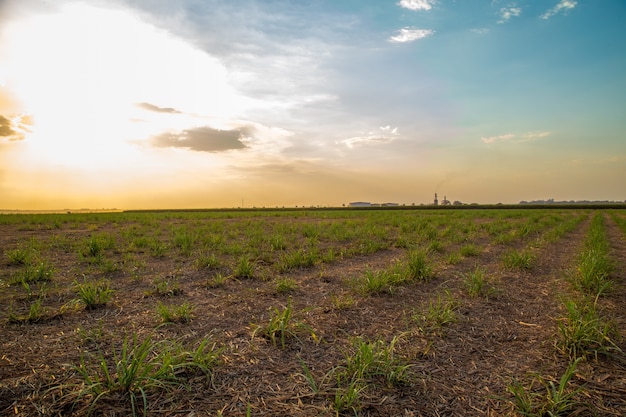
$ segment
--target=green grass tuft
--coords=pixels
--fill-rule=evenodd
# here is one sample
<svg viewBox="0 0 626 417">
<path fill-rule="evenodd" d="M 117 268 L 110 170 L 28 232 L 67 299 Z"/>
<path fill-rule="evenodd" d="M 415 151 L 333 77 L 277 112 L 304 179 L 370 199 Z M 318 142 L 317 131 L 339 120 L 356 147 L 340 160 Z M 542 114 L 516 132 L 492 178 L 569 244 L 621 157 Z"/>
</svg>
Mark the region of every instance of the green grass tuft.
<svg viewBox="0 0 626 417">
<path fill-rule="evenodd" d="M 233 274 L 235 278 L 244 279 L 250 279 L 254 277 L 256 266 L 256 262 L 250 260 L 248 256 L 240 257 L 235 270 L 234 274 Z"/>
<path fill-rule="evenodd" d="M 459 302 L 453 299 L 449 291 L 446 291 L 442 297 L 442 294 L 438 294 L 436 301 L 430 301 L 428 307 L 422 311 L 415 311 L 412 317 L 414 321 L 418 323 L 422 331 L 430 333 L 439 331 L 443 327 L 455 322 L 457 320 L 456 311 L 459 306 Z"/>
<path fill-rule="evenodd" d="M 565 306 L 567 311 L 567 316 L 559 320 L 558 327 L 560 339 L 556 344 L 560 351 L 572 360 L 582 357 L 593 357 L 597 358 L 598 355 L 607 355 L 621 351 L 615 341 L 619 334 L 615 325 L 607 322 L 602 318 L 597 310 L 596 304 L 589 301 L 584 301 L 580 304 L 570 300 L 565 302 Z"/>
<path fill-rule="evenodd" d="M 433 272 L 428 259 L 429 252 L 422 250 L 413 250 L 408 253 L 407 267 L 408 269 L 408 275 L 410 279 L 424 281 L 429 279 L 433 276 Z"/>
<path fill-rule="evenodd" d="M 464 278 L 464 283 L 468 293 L 472 297 L 484 296 L 487 297 L 495 291 L 493 287 L 490 286 L 489 279 L 485 276 L 485 272 L 482 268 L 478 267 L 473 270 L 467 273 Z"/>
<path fill-rule="evenodd" d="M 105 280 L 97 282 L 89 282 L 85 279 L 82 283 L 74 282 L 75 290 L 79 297 L 79 301 L 82 302 L 87 310 L 91 310 L 99 308 L 106 305 L 111 299 L 114 291 L 110 287 L 110 282 Z"/>
<path fill-rule="evenodd" d="M 156 308 L 157 309 L 157 313 L 163 323 L 187 323 L 191 321 L 194 309 L 194 307 L 188 303 L 184 303 L 177 305 L 166 305 L 159 302 Z"/>
<path fill-rule="evenodd" d="M 503 258 L 503 262 L 506 268 L 512 269 L 516 269 L 527 270 L 531 269 L 535 261 L 535 256 L 530 251 L 526 250 L 519 251 L 517 250 L 511 250 L 504 254 Z"/>
<path fill-rule="evenodd" d="M 289 293 L 296 289 L 297 288 L 297 284 L 295 280 L 290 278 L 278 278 L 275 282 L 275 292 L 279 294 Z"/>
</svg>

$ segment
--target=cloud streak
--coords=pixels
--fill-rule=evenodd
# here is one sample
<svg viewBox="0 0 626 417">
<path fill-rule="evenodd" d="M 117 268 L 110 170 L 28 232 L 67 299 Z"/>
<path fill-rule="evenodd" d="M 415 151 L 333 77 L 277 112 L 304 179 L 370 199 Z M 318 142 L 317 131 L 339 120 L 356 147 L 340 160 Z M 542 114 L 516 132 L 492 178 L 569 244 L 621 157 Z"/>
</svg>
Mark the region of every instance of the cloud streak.
<svg viewBox="0 0 626 417">
<path fill-rule="evenodd" d="M 524 134 L 518 135 L 511 133 L 496 136 L 484 137 L 481 138 L 482 142 L 489 145 L 490 144 L 505 142 L 516 143 L 520 143 L 533 141 L 541 139 L 550 136 L 552 132 L 544 131 L 537 131 L 535 132 L 528 132 Z"/>
<path fill-rule="evenodd" d="M 165 113 L 178 114 L 182 113 L 180 111 L 170 107 L 160 107 L 150 103 L 144 102 L 142 103 L 138 103 L 137 106 L 143 109 L 154 112 L 161 113 Z"/>
<path fill-rule="evenodd" d="M 514 138 L 516 136 L 513 134 L 505 134 L 503 135 L 486 137 L 482 137 L 481 140 L 486 144 L 490 144 L 498 142 L 505 142 L 510 140 Z"/>
<path fill-rule="evenodd" d="M 512 6 L 508 6 L 500 9 L 500 19 L 497 23 L 502 24 L 508 22 L 511 18 L 520 16 L 522 12 L 522 8 Z"/>
<path fill-rule="evenodd" d="M 30 126 L 32 124 L 29 116 L 25 115 L 19 115 L 11 117 L 0 115 L 0 139 L 11 141 L 23 140 L 28 132 L 30 132 L 29 124 Z"/>
<path fill-rule="evenodd" d="M 379 128 L 379 132 L 370 132 L 365 135 L 352 137 L 339 142 L 351 149 L 359 146 L 382 145 L 393 142 L 398 135 L 398 127 L 392 127 L 388 125 Z"/>
<path fill-rule="evenodd" d="M 0 136 L 5 137 L 10 137 L 18 133 L 14 130 L 12 121 L 6 117 L 1 115 L 0 116 Z"/>
<path fill-rule="evenodd" d="M 206 126 L 188 129 L 177 133 L 171 132 L 166 133 L 153 137 L 151 141 L 151 145 L 156 147 L 179 148 L 202 152 L 221 152 L 233 150 L 243 149 L 247 147 L 243 141 L 249 134 L 246 128 L 230 130 L 221 130 Z"/>
<path fill-rule="evenodd" d="M 570 10 L 575 8 L 577 5 L 577 0 L 561 0 L 556 6 L 550 9 L 540 16 L 540 18 L 546 20 L 560 13 L 565 13 Z"/>
<path fill-rule="evenodd" d="M 421 29 L 403 28 L 398 30 L 396 35 L 389 38 L 389 41 L 393 43 L 403 43 L 412 42 L 421 39 L 425 38 L 434 34 L 435 32 L 434 30 L 426 29 Z"/>
<path fill-rule="evenodd" d="M 401 0 L 398 4 L 400 7 L 415 11 L 424 10 L 431 10 L 434 4 L 435 4 L 435 0 Z"/>
</svg>

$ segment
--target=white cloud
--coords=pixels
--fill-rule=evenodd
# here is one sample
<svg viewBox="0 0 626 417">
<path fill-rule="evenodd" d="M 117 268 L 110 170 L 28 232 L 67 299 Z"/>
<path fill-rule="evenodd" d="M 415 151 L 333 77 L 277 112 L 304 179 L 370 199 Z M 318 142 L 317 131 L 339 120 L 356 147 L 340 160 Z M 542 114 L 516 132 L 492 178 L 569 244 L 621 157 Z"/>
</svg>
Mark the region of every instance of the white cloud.
<svg viewBox="0 0 626 417">
<path fill-rule="evenodd" d="M 398 127 L 396 127 L 392 128 L 392 127 L 388 125 L 386 126 L 382 126 L 381 125 L 380 130 L 384 132 L 388 132 L 394 135 L 396 135 L 398 132 Z"/>
<path fill-rule="evenodd" d="M 341 143 L 345 144 L 349 148 L 353 148 L 356 146 L 383 144 L 391 143 L 392 139 L 390 138 L 381 136 L 377 137 L 367 136 L 358 136 L 343 140 Z"/>
<path fill-rule="evenodd" d="M 522 134 L 516 135 L 518 134 L 509 133 L 501 135 L 496 136 L 484 137 L 481 138 L 482 142 L 486 144 L 490 144 L 499 142 L 503 142 L 520 143 L 534 141 L 551 135 L 551 132 L 545 131 L 535 131 Z"/>
<path fill-rule="evenodd" d="M 393 142 L 396 136 L 398 136 L 398 127 L 392 127 L 388 125 L 379 127 L 379 132 L 369 132 L 365 135 L 352 137 L 338 142 L 345 145 L 349 148 L 353 148 L 357 146 L 387 144 Z"/>
<path fill-rule="evenodd" d="M 537 132 L 529 132 L 525 134 L 520 136 L 520 139 L 515 142 L 524 142 L 537 140 L 548 136 L 552 133 L 551 132 L 545 131 L 539 131 Z"/>
<path fill-rule="evenodd" d="M 435 32 L 434 30 L 426 29 L 419 29 L 403 28 L 397 31 L 398 34 L 389 38 L 389 41 L 395 43 L 403 43 L 415 41 L 429 36 L 434 34 Z"/>
<path fill-rule="evenodd" d="M 546 20 L 559 13 L 569 11 L 577 6 L 577 0 L 561 0 L 557 5 L 540 16 L 540 18 Z"/>
<path fill-rule="evenodd" d="M 502 18 L 497 22 L 501 24 L 508 21 L 513 17 L 518 17 L 521 15 L 522 9 L 518 7 L 509 6 L 500 9 L 500 17 Z"/>
<path fill-rule="evenodd" d="M 401 0 L 398 4 L 399 6 L 407 9 L 416 11 L 421 10 L 430 10 L 435 2 L 435 0 Z"/>
<path fill-rule="evenodd" d="M 505 134 L 503 135 L 487 137 L 483 137 L 481 138 L 484 143 L 489 144 L 497 142 L 508 141 L 514 138 L 516 136 L 513 134 Z"/>
</svg>

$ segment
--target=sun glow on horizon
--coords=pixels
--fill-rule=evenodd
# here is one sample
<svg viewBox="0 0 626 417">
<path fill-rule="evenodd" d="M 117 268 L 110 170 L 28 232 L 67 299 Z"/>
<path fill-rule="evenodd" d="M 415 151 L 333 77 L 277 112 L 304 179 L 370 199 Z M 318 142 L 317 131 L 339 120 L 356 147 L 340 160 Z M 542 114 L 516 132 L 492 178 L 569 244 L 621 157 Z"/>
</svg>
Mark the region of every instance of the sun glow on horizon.
<svg viewBox="0 0 626 417">
<path fill-rule="evenodd" d="M 59 165 L 72 169 L 96 169 L 112 164 L 131 169 L 138 161 L 138 145 L 154 136 L 167 131 L 178 131 L 198 125 L 219 124 L 237 116 L 247 104 L 229 84 L 227 71 L 220 62 L 182 40 L 139 19 L 129 12 L 98 8 L 76 3 L 65 5 L 56 12 L 37 15 L 12 22 L 2 33 L 3 56 L 6 63 L 2 79 L 21 104 L 25 113 L 31 114 L 33 122 L 25 136 L 27 145 L 20 149 L 29 152 L 28 158 L 22 158 L 22 163 Z M 150 111 L 140 107 L 139 103 L 150 103 L 158 107 L 176 109 L 169 114 Z"/>
</svg>

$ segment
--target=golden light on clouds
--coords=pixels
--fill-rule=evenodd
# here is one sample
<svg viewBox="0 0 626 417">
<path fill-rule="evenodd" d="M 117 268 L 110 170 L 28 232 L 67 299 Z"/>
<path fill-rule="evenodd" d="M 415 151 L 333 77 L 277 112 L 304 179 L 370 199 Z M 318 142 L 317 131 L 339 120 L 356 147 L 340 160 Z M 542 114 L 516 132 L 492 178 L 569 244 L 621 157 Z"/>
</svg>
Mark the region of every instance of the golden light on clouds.
<svg viewBox="0 0 626 417">
<path fill-rule="evenodd" d="M 23 111 L 14 118 L 28 118 L 30 131 L 23 131 L 25 140 L 3 152 L 5 167 L 13 185 L 34 194 L 41 193 L 43 188 L 52 193 L 72 190 L 78 195 L 89 193 L 89 188 L 105 179 L 119 192 L 160 176 L 169 178 L 164 184 L 181 180 L 178 175 L 185 175 L 196 167 L 198 176 L 221 164 L 217 158 L 209 156 L 180 155 L 175 149 L 155 149 L 150 147 L 150 138 L 170 132 L 180 132 L 209 125 L 216 131 L 231 128 L 237 114 L 243 111 L 249 101 L 239 96 L 229 84 L 227 71 L 218 61 L 184 41 L 139 19 L 128 12 L 96 8 L 79 4 L 70 4 L 55 12 L 26 17 L 12 23 L 2 31 L 3 61 L 7 63 L 2 72 L 3 99 Z M 57 186 L 48 183 L 46 177 L 53 178 Z"/>
<path fill-rule="evenodd" d="M 5 32 L 3 42 L 9 62 L 8 72 L 12 91 L 23 105 L 25 111 L 32 114 L 36 123 L 31 139 L 54 159 L 63 158 L 65 153 L 74 152 L 67 162 L 80 154 L 88 161 L 104 160 L 116 154 L 125 142 L 146 138 L 163 130 L 189 127 L 193 122 L 193 115 L 210 117 L 212 122 L 218 124 L 233 117 L 242 109 L 244 102 L 229 85 L 225 68 L 209 56 L 167 33 L 139 20 L 127 12 L 107 10 L 76 4 L 66 6 L 60 11 L 14 22 Z M 151 103 L 176 109 L 188 117 L 146 111 L 138 103 Z"/>
</svg>

